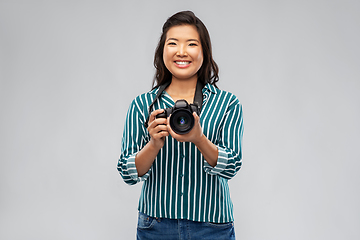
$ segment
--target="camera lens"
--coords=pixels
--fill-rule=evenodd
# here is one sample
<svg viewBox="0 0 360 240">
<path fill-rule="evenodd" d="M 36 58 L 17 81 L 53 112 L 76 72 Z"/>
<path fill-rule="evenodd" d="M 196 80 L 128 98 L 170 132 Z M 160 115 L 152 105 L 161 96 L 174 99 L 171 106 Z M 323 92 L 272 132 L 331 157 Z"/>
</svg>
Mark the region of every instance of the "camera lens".
<svg viewBox="0 0 360 240">
<path fill-rule="evenodd" d="M 177 121 L 178 125 L 181 126 L 185 126 L 183 125 L 187 124 L 188 121 L 186 120 L 188 119 L 182 116 L 178 118 Z"/>
<path fill-rule="evenodd" d="M 187 133 L 193 128 L 194 124 L 194 118 L 192 114 L 187 110 L 177 110 L 171 115 L 170 120 L 170 125 L 174 132 L 175 132 L 179 134 L 185 134 Z"/>
</svg>

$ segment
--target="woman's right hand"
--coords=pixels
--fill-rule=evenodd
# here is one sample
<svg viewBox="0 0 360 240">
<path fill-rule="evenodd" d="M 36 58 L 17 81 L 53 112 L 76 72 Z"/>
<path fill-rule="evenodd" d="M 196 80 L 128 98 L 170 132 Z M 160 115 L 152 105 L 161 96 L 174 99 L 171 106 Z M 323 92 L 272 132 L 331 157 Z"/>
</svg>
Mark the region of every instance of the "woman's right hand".
<svg viewBox="0 0 360 240">
<path fill-rule="evenodd" d="M 160 150 L 164 145 L 166 136 L 169 136 L 169 133 L 167 129 L 167 118 L 161 118 L 155 119 L 156 115 L 163 112 L 163 108 L 152 112 L 149 118 L 149 123 L 147 129 L 150 135 L 150 140 L 138 153 L 135 158 L 135 163 L 139 178 L 148 172 L 152 165 L 157 155 Z"/>
<path fill-rule="evenodd" d="M 164 146 L 165 138 L 165 137 L 169 136 L 169 133 L 167 127 L 167 119 L 165 118 L 156 118 L 157 115 L 165 111 L 163 110 L 165 109 L 160 109 L 153 111 L 150 116 L 148 127 L 147 129 L 151 137 L 150 142 L 149 142 L 155 149 L 159 150 Z"/>
</svg>

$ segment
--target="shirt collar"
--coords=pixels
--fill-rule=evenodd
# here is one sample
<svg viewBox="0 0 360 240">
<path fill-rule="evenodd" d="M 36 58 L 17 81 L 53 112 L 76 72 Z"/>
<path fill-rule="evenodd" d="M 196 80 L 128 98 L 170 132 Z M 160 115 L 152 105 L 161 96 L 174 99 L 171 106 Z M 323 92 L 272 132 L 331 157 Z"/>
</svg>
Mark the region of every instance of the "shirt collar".
<svg viewBox="0 0 360 240">
<path fill-rule="evenodd" d="M 157 87 L 153 89 L 148 93 L 156 95 L 159 90 L 160 87 Z"/>
<path fill-rule="evenodd" d="M 210 93 L 216 94 L 218 92 L 216 87 L 212 85 L 209 83 L 207 83 L 204 87 L 202 91 L 203 93 L 208 92 L 212 92 Z"/>
</svg>

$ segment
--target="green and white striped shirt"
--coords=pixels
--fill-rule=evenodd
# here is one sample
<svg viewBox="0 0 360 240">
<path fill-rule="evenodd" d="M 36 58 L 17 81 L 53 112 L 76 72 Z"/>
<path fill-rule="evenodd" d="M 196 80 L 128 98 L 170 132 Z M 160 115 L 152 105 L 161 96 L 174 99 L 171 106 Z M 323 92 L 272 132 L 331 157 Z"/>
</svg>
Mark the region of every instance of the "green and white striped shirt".
<svg viewBox="0 0 360 240">
<path fill-rule="evenodd" d="M 217 89 L 213 85 L 207 84 L 202 90 L 204 99 L 200 117 L 200 121 L 204 135 L 218 147 L 219 156 L 216 167 L 211 167 L 194 144 L 187 142 L 179 142 L 170 136 L 166 137 L 165 144 L 158 154 L 149 171 L 143 176 L 139 178 L 135 164 L 135 155 L 150 141 L 150 136 L 144 125 L 148 115 L 148 108 L 157 94 L 158 88 L 135 98 L 129 108 L 123 133 L 122 146 L 117 168 L 126 183 L 132 185 L 144 180 L 139 201 L 138 210 L 152 217 L 176 219 L 187 219 L 193 221 L 223 223 L 233 221 L 233 206 L 227 181 L 233 177 L 242 166 L 242 144 L 243 129 L 242 106 L 236 96 L 228 92 Z M 168 108 L 174 105 L 172 98 L 164 91 L 154 105 L 153 109 Z"/>
</svg>

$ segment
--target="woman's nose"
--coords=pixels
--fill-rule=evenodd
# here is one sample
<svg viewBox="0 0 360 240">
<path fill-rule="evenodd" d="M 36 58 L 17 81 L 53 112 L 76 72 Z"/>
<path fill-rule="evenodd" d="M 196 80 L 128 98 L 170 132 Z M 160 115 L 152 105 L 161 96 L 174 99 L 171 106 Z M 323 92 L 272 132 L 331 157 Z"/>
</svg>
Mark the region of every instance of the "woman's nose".
<svg viewBox="0 0 360 240">
<path fill-rule="evenodd" d="M 187 54 L 185 46 L 179 46 L 177 53 L 178 56 L 187 56 Z"/>
</svg>

